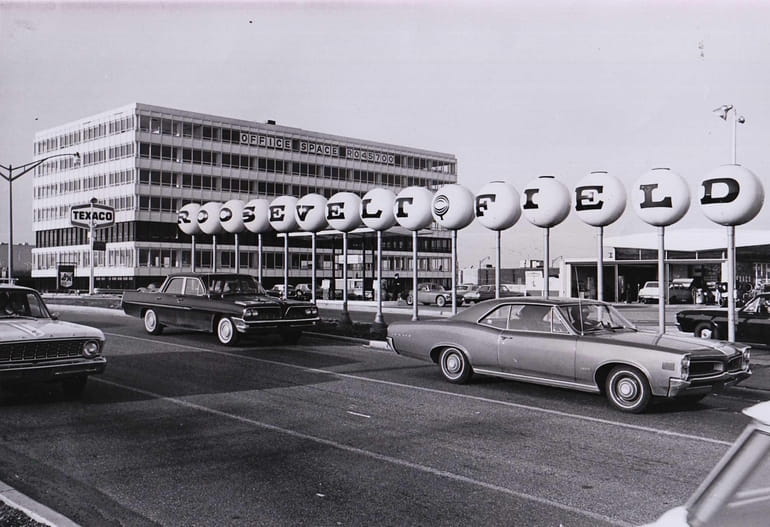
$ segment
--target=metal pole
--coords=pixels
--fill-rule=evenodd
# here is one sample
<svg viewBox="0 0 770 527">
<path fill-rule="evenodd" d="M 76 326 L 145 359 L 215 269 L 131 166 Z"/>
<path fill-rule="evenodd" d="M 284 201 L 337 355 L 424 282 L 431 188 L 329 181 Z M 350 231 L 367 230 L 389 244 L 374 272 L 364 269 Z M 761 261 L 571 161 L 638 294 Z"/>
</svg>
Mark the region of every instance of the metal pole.
<svg viewBox="0 0 770 527">
<path fill-rule="evenodd" d="M 217 249 L 216 234 L 215 234 L 213 235 L 212 236 L 212 272 L 215 273 L 217 272 Z"/>
<path fill-rule="evenodd" d="M 94 212 L 93 201 L 92 199 L 90 210 L 89 235 L 90 257 L 89 288 L 89 295 L 94 295 L 94 255 L 95 257 L 94 248 L 94 218 L 93 216 Z"/>
<path fill-rule="evenodd" d="M 263 242 L 262 235 L 260 232 L 258 235 L 258 281 L 264 286 L 262 281 L 263 279 Z"/>
<path fill-rule="evenodd" d="M 382 288 L 383 284 L 382 269 L 382 231 L 377 230 L 377 278 L 378 282 L 377 291 L 377 312 L 375 318 L 374 323 L 378 325 L 384 325 L 382 306 Z"/>
<path fill-rule="evenodd" d="M 456 298 L 457 276 L 456 262 L 457 256 L 457 229 L 452 230 L 452 252 L 451 271 L 452 275 L 451 282 L 452 280 L 451 287 L 452 315 L 457 315 L 457 302 Z"/>
<path fill-rule="evenodd" d="M 311 235 L 311 250 L 312 254 L 311 271 L 312 274 L 311 279 L 311 300 L 314 304 L 316 301 L 316 295 L 317 271 L 316 267 L 317 251 L 317 233 L 313 232 Z"/>
<path fill-rule="evenodd" d="M 735 342 L 735 330 L 736 314 L 735 309 L 736 305 L 735 292 L 736 268 L 735 251 L 735 226 L 727 226 L 728 248 L 728 331 L 727 340 L 730 342 Z"/>
<path fill-rule="evenodd" d="M 500 298 L 501 282 L 501 231 L 497 230 L 496 233 L 496 255 L 495 278 L 495 298 Z"/>
<path fill-rule="evenodd" d="M 543 279 L 543 295 L 545 298 L 549 298 L 549 275 L 550 253 L 550 228 L 545 228 L 545 237 L 544 244 L 545 248 L 544 252 Z"/>
<path fill-rule="evenodd" d="M 9 236 L 8 257 L 7 276 L 9 284 L 13 284 L 13 210 L 13 197 L 12 193 L 13 173 L 12 174 L 13 169 L 11 165 L 9 165 L 8 170 L 9 194 Z"/>
<path fill-rule="evenodd" d="M 598 247 L 597 270 L 597 298 L 599 301 L 603 301 L 603 262 L 603 226 L 600 226 L 598 233 Z"/>
<path fill-rule="evenodd" d="M 661 226 L 658 231 L 659 244 L 658 251 L 658 273 L 659 295 L 658 316 L 659 314 L 658 334 L 665 334 L 665 315 L 666 291 L 667 283 L 665 269 L 665 227 Z"/>
<path fill-rule="evenodd" d="M 235 268 L 236 274 L 240 273 L 240 255 L 239 234 L 235 232 Z"/>
<path fill-rule="evenodd" d="M 288 232 L 284 234 L 284 274 L 284 298 L 288 298 L 288 286 L 289 264 L 289 257 L 288 236 Z"/>
<path fill-rule="evenodd" d="M 194 272 L 196 271 L 196 245 L 195 234 L 191 235 L 191 271 Z"/>
<path fill-rule="evenodd" d="M 412 240 L 413 246 L 412 250 L 413 262 L 413 286 L 412 290 L 413 308 L 412 320 L 415 321 L 419 320 L 418 307 L 418 275 L 417 270 L 418 248 L 418 240 L 417 231 L 412 231 Z"/>
</svg>

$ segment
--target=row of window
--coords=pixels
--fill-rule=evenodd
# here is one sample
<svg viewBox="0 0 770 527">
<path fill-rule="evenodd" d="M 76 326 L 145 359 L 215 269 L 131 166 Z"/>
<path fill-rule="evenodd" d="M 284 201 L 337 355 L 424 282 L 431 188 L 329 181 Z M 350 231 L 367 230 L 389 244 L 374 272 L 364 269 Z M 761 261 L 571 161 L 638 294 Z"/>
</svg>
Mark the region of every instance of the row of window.
<svg viewBox="0 0 770 527">
<path fill-rule="evenodd" d="M 117 185 L 131 184 L 135 183 L 135 170 L 133 168 L 109 172 L 105 174 L 90 176 L 82 178 L 56 182 L 43 185 L 34 184 L 33 189 L 33 194 L 34 198 L 44 198 L 56 196 L 66 193 L 71 193 Z"/>
<path fill-rule="evenodd" d="M 78 130 L 74 130 L 60 135 L 35 142 L 34 147 L 35 154 L 42 154 L 100 138 L 121 133 L 135 129 L 135 121 L 134 116 L 125 116 L 103 123 L 98 123 Z"/>
<path fill-rule="evenodd" d="M 37 207 L 33 208 L 33 222 L 54 221 L 64 219 L 68 219 L 70 214 L 70 205 L 56 205 L 48 207 Z M 108 198 L 105 204 L 113 208 L 117 211 L 134 210 L 135 196 L 133 194 Z"/>
</svg>

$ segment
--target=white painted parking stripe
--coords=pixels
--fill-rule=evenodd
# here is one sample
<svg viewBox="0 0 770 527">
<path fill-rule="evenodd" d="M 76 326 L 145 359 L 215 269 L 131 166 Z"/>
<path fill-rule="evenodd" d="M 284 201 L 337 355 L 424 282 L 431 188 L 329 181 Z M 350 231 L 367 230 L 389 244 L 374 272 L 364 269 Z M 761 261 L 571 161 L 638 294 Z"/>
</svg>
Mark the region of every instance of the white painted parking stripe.
<svg viewBox="0 0 770 527">
<path fill-rule="evenodd" d="M 497 400 L 484 397 L 456 393 L 424 387 L 376 379 L 350 374 L 336 372 L 275 361 L 193 346 L 144 338 L 110 333 L 106 335 L 149 342 L 203 352 L 280 366 L 344 378 L 425 392 L 449 396 L 509 407 L 516 408 L 569 418 L 632 430 L 645 432 L 664 436 L 697 441 L 726 446 L 731 446 L 732 442 L 696 435 L 614 421 L 550 409 L 523 404 Z"/>
<path fill-rule="evenodd" d="M 529 494 L 515 491 L 511 489 L 435 468 L 386 455 L 377 453 L 319 437 L 233 414 L 174 397 L 168 397 L 152 392 L 96 377 L 94 380 L 119 388 L 131 391 L 153 398 L 229 419 L 293 437 L 321 444 L 376 460 L 459 482 L 476 486 L 489 490 L 506 494 L 513 497 L 534 502 L 611 524 L 625 527 L 631 525 L 626 522 Z"/>
<path fill-rule="evenodd" d="M 371 418 L 371 416 L 366 414 L 351 411 L 347 411 L 347 413 L 352 415 L 361 417 L 366 418 Z"/>
</svg>

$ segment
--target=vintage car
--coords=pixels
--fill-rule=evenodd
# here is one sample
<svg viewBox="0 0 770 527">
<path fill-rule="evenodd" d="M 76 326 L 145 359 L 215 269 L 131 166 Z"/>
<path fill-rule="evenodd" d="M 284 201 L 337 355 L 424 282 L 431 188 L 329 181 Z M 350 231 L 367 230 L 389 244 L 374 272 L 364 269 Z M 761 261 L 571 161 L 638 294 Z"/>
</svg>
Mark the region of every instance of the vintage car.
<svg viewBox="0 0 770 527">
<path fill-rule="evenodd" d="M 417 301 L 425 305 L 429 305 L 434 304 L 440 307 L 444 306 L 452 301 L 452 293 L 439 284 L 427 282 L 418 285 Z M 414 301 L 413 291 L 409 291 L 406 300 L 407 305 L 412 305 Z M 455 292 L 456 304 L 462 304 L 463 296 Z"/>
<path fill-rule="evenodd" d="M 495 284 L 483 285 L 479 286 L 473 291 L 468 292 L 464 297 L 465 303 L 472 304 L 478 302 L 496 298 Z M 500 297 L 526 296 L 523 285 L 511 284 L 500 284 Z"/>
<path fill-rule="evenodd" d="M 692 402 L 751 376 L 749 346 L 639 331 L 609 303 L 579 299 L 522 297 L 491 300 L 477 304 L 448 319 L 394 322 L 389 325 L 386 338 L 391 348 L 398 354 L 437 363 L 446 381 L 463 384 L 475 373 L 552 386 L 605 394 L 612 406 L 624 412 L 638 413 L 645 410 L 652 398 L 682 398 Z"/>
<path fill-rule="evenodd" d="M 736 340 L 770 346 L 770 293 L 763 293 L 755 297 L 742 307 L 736 311 L 736 319 L 735 332 Z M 684 332 L 691 332 L 697 337 L 705 339 L 726 339 L 728 332 L 727 324 L 728 318 L 728 310 L 719 308 L 685 310 L 678 312 L 676 316 L 676 323 L 679 329 Z"/>
<path fill-rule="evenodd" d="M 58 320 L 56 316 L 51 314 L 39 294 L 34 289 L 0 284 L 0 381 L 5 386 L 30 382 L 61 382 L 65 396 L 77 397 L 86 386 L 88 375 L 102 373 L 107 365 L 103 353 L 105 338 L 99 329 Z"/>
<path fill-rule="evenodd" d="M 215 333 L 219 342 L 225 345 L 236 345 L 240 335 L 278 333 L 286 343 L 296 343 L 304 330 L 315 327 L 319 320 L 318 308 L 310 302 L 281 299 L 267 295 L 263 287 L 251 275 L 218 273 L 210 274 L 183 273 L 168 276 L 159 290 L 152 292 L 124 292 L 122 299 L 122 307 L 127 314 L 142 318 L 146 332 L 155 335 L 160 334 L 165 326 Z"/>
<path fill-rule="evenodd" d="M 767 525 L 770 512 L 770 438 L 770 401 L 764 401 L 742 411 L 752 420 L 686 503 L 668 511 L 646 527 L 721 527 L 725 526 L 762 527 Z"/>
<path fill-rule="evenodd" d="M 655 281 L 647 281 L 639 291 L 638 296 L 639 302 L 647 304 L 648 303 L 657 303 L 659 300 L 659 282 Z"/>
</svg>

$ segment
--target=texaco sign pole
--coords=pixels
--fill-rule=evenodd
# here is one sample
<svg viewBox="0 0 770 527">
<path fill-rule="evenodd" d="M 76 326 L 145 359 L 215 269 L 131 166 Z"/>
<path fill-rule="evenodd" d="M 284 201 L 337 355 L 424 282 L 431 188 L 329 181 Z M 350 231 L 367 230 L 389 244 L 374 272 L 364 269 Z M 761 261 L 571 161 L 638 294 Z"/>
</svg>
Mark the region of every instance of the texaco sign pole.
<svg viewBox="0 0 770 527">
<path fill-rule="evenodd" d="M 74 206 L 70 208 L 70 222 L 74 227 L 89 228 L 89 265 L 90 269 L 89 276 L 89 295 L 93 295 L 94 291 L 94 239 L 95 229 L 100 228 L 109 227 L 115 223 L 115 215 L 114 208 L 104 205 L 99 204 L 96 197 L 91 199 L 89 204 Z"/>
</svg>

